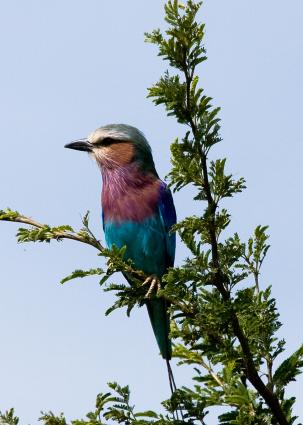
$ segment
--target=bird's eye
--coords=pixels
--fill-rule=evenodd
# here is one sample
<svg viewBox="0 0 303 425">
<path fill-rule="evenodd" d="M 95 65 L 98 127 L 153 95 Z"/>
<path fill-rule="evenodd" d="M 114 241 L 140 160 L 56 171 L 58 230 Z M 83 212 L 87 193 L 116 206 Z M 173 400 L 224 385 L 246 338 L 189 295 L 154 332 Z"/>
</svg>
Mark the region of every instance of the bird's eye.
<svg viewBox="0 0 303 425">
<path fill-rule="evenodd" d="M 111 138 L 112 137 L 106 137 L 102 139 L 101 139 L 93 144 L 95 145 L 93 146 L 98 147 L 107 146 L 121 142 L 119 140 Z"/>
<path fill-rule="evenodd" d="M 115 140 L 109 137 L 107 137 L 103 139 L 100 144 L 102 145 L 100 146 L 108 146 L 113 143 L 115 142 Z"/>
</svg>

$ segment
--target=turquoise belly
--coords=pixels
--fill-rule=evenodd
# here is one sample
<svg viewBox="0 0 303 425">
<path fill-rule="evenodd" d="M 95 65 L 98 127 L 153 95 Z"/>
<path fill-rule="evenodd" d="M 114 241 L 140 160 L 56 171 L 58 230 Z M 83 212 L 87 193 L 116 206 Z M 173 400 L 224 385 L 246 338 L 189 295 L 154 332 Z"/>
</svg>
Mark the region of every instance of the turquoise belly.
<svg viewBox="0 0 303 425">
<path fill-rule="evenodd" d="M 120 223 L 109 221 L 105 221 L 104 225 L 105 237 L 108 247 L 111 247 L 113 244 L 120 248 L 126 245 L 126 258 L 134 261 L 136 268 L 142 270 L 148 274 L 156 274 L 158 277 L 165 273 L 166 265 L 166 254 L 165 235 L 162 223 L 158 214 L 140 222 L 127 221 Z"/>
</svg>

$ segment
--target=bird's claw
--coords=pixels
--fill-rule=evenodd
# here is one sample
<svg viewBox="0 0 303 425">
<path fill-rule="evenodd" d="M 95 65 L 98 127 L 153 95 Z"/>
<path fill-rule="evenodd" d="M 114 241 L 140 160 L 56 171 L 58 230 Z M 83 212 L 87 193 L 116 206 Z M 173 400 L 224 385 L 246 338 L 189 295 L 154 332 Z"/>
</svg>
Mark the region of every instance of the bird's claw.
<svg viewBox="0 0 303 425">
<path fill-rule="evenodd" d="M 150 285 L 148 290 L 144 298 L 147 299 L 151 298 L 152 294 L 156 287 L 156 294 L 161 288 L 161 284 L 159 279 L 156 275 L 152 275 L 148 277 L 147 277 L 141 286 Z"/>
</svg>

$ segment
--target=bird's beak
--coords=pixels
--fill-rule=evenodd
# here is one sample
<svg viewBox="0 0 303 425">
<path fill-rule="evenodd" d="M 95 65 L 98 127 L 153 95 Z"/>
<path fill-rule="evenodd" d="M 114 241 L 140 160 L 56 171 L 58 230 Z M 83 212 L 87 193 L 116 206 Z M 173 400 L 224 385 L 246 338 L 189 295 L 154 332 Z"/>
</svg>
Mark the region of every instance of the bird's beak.
<svg viewBox="0 0 303 425">
<path fill-rule="evenodd" d="M 92 152 L 94 146 L 93 145 L 93 144 L 88 141 L 88 139 L 84 138 L 86 139 L 80 139 L 75 141 L 71 143 L 66 144 L 64 147 L 67 148 L 81 151 Z"/>
</svg>

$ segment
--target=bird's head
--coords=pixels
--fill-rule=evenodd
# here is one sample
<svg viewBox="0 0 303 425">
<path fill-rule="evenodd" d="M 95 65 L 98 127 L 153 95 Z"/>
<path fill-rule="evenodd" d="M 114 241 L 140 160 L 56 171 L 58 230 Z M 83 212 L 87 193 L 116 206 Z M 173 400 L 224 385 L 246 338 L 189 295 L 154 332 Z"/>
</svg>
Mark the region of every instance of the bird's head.
<svg viewBox="0 0 303 425">
<path fill-rule="evenodd" d="M 124 167 L 131 164 L 136 164 L 143 172 L 156 174 L 150 146 L 145 137 L 139 130 L 134 127 L 124 124 L 110 124 L 99 128 L 92 133 L 86 138 L 80 139 L 65 145 L 68 148 L 87 152 L 91 154 L 102 169 L 112 170 Z"/>
</svg>

